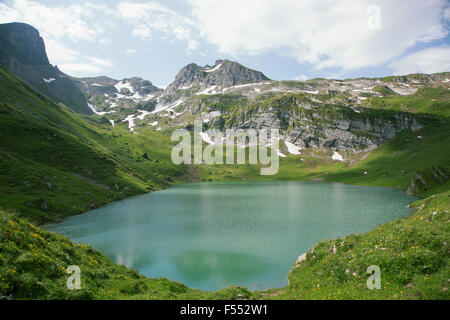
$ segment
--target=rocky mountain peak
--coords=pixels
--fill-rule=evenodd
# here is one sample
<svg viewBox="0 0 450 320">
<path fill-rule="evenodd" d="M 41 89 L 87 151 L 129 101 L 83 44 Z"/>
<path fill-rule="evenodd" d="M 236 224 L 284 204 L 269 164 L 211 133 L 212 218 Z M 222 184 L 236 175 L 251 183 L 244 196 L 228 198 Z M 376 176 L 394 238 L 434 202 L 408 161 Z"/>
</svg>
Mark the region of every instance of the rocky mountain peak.
<svg viewBox="0 0 450 320">
<path fill-rule="evenodd" d="M 168 87 L 167 91 L 172 92 L 180 89 L 183 90 L 194 88 L 198 90 L 213 87 L 221 89 L 238 85 L 263 82 L 269 80 L 263 73 L 248 68 L 236 62 L 227 60 L 217 60 L 213 66 L 209 66 L 201 67 L 196 64 L 192 63 L 182 68 L 176 76 L 174 82 Z"/>
<path fill-rule="evenodd" d="M 131 88 L 131 91 L 135 91 L 140 93 L 141 94 L 148 94 L 162 91 L 163 90 L 153 85 L 151 81 L 143 79 L 139 77 L 131 77 L 133 78 L 124 79 L 120 82 L 125 83 L 129 83 L 129 87 Z"/>
<path fill-rule="evenodd" d="M 21 23 L 8 23 L 0 25 L 0 43 L 2 44 L 0 47 L 0 63 L 4 65 L 9 65 L 16 62 L 26 65 L 49 65 L 49 61 L 46 54 L 44 42 L 38 31 L 33 27 L 27 24 Z"/>
</svg>

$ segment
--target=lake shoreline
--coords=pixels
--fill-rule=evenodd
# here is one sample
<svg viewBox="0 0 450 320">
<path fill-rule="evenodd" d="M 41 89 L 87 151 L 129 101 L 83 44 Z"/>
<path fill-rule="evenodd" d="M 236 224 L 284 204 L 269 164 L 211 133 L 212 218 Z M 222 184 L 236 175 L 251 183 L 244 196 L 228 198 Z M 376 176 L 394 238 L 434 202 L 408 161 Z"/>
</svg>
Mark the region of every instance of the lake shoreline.
<svg viewBox="0 0 450 320">
<path fill-rule="evenodd" d="M 225 182 L 221 181 L 213 182 L 195 182 L 184 184 L 178 184 L 160 191 L 163 193 L 158 196 L 152 197 L 154 192 L 140 195 L 136 201 L 131 200 L 138 196 L 134 196 L 92 211 L 90 216 L 77 215 L 71 217 L 71 221 L 65 224 L 61 223 L 52 226 L 59 225 L 60 230 L 76 230 L 79 222 L 83 221 L 81 226 L 88 225 L 96 225 L 100 222 L 102 233 L 113 234 L 109 231 L 117 229 L 113 226 L 121 225 L 120 229 L 126 228 L 127 220 L 134 221 L 138 216 L 141 220 L 145 211 L 151 215 L 157 212 L 159 216 L 167 216 L 171 218 L 163 228 L 166 233 L 173 229 L 179 228 L 179 224 L 189 226 L 195 219 L 197 213 L 190 213 L 190 210 L 198 210 L 197 206 L 190 207 L 180 204 L 176 207 L 176 212 L 183 208 L 181 217 L 178 213 L 173 216 L 167 211 L 167 215 L 160 209 L 167 206 L 175 205 L 177 198 L 170 200 L 172 196 L 167 196 L 174 193 L 177 197 L 181 187 L 181 193 L 194 190 L 205 190 L 205 195 L 200 199 L 206 199 L 222 210 L 228 206 L 227 203 L 233 198 L 226 198 L 226 202 L 217 204 L 216 201 L 222 197 L 228 197 L 239 190 L 243 191 L 237 193 L 239 196 L 239 201 L 246 201 L 246 199 L 252 199 L 252 201 L 248 202 L 249 208 L 244 210 L 246 213 L 245 217 L 254 221 L 258 221 L 259 228 L 265 226 L 282 224 L 286 216 L 292 219 L 292 215 L 300 217 L 306 214 L 307 220 L 292 221 L 285 225 L 292 225 L 295 230 L 303 230 L 295 233 L 291 241 L 286 242 L 294 245 L 289 249 L 293 252 L 277 249 L 273 252 L 286 251 L 286 256 L 277 260 L 286 262 L 281 264 L 281 268 L 286 267 L 286 273 L 289 271 L 287 267 L 293 263 L 301 252 L 305 252 L 315 246 L 318 242 L 344 236 L 351 234 L 360 234 L 368 232 L 381 225 L 400 218 L 404 218 L 414 213 L 406 209 L 406 203 L 410 203 L 418 199 L 405 199 L 406 194 L 399 190 L 394 194 L 385 187 L 366 186 L 350 185 L 339 182 L 305 181 L 291 180 L 292 181 L 280 180 L 271 180 L 267 181 L 255 180 L 235 180 Z M 325 234 L 320 236 L 311 234 L 309 237 L 305 230 L 313 230 L 312 226 L 305 228 L 305 223 L 313 223 L 309 221 L 313 215 L 317 221 L 314 223 L 329 225 L 330 220 L 327 216 L 333 217 L 337 215 L 339 217 L 339 221 L 343 218 L 347 219 L 356 214 L 357 219 L 350 219 L 348 223 L 333 225 L 329 232 L 326 228 L 321 232 Z M 159 272 L 146 272 L 144 267 L 133 265 L 148 276 L 154 277 L 162 276 L 189 284 L 182 278 L 170 276 L 170 273 Z M 61 233 L 77 243 L 88 243 L 111 257 L 115 256 L 110 249 L 106 251 L 94 243 L 87 240 L 80 240 L 78 236 L 74 238 L 70 233 Z M 140 225 L 148 232 L 152 233 L 152 227 L 143 220 L 135 221 L 132 225 L 135 230 L 140 230 Z M 282 243 L 273 238 L 268 229 L 264 239 L 267 243 L 262 246 L 269 250 L 273 243 Z M 201 215 L 205 217 L 208 216 L 215 216 L 215 211 L 208 207 Z M 165 239 L 169 235 L 159 235 L 154 240 L 145 242 L 160 241 L 167 243 Z M 270 215 L 276 215 L 275 224 L 270 220 L 265 220 L 266 212 L 270 212 Z M 234 225 L 228 227 L 224 226 L 222 230 L 226 230 L 227 238 L 232 232 Z M 219 224 L 220 228 L 216 230 L 219 243 L 215 245 L 220 248 L 221 239 L 219 234 L 223 224 Z M 278 237 L 283 234 L 287 235 L 286 230 L 278 232 L 275 228 L 272 233 Z M 398 199 L 402 204 L 400 207 L 391 203 L 389 199 Z M 311 210 L 319 210 L 324 217 L 322 218 L 316 214 L 311 215 Z M 263 199 L 255 197 L 257 193 L 260 198 L 260 192 L 269 192 Z M 184 246 L 177 245 L 168 251 L 175 252 Z M 231 215 L 243 210 L 230 207 Z M 108 243 L 108 249 L 115 240 L 113 239 L 106 241 L 102 239 L 102 243 Z M 258 243 L 258 246 L 248 251 L 256 253 L 262 245 Z M 259 200 L 267 201 L 267 199 L 279 199 L 276 201 L 269 201 L 261 205 Z M 134 263 L 120 263 L 121 259 L 119 257 L 118 263 L 131 267 Z M 279 285 L 271 286 L 257 285 L 261 288 L 269 288 L 276 287 Z M 194 260 L 202 261 L 207 257 L 202 255 Z M 250 227 L 244 220 L 241 225 L 246 229 Z M 238 239 L 242 233 L 238 232 L 231 238 Z M 207 243 L 213 243 L 216 239 L 215 234 Z M 267 258 L 267 253 L 260 253 L 261 259 Z M 253 217 L 250 213 L 250 208 L 258 214 Z M 109 226 L 110 214 L 115 222 Z M 228 286 L 228 285 L 212 288 L 209 290 L 215 290 Z M 183 239 L 192 239 L 189 235 L 182 235 Z M 370 207 L 366 207 L 365 202 L 370 199 Z M 339 225 L 345 228 L 341 231 L 335 228 Z M 120 251 L 123 255 L 128 256 L 127 250 Z M 120 223 L 122 216 L 126 216 L 127 219 Z M 206 256 L 213 257 L 217 253 L 210 253 Z M 226 249 L 225 252 L 229 251 L 234 253 L 235 249 Z M 251 287 L 254 285 L 242 284 L 238 284 L 247 287 Z M 300 247 L 294 244 L 299 241 L 302 245 Z M 143 254 L 137 254 L 133 248 L 134 255 L 141 256 Z M 353 200 L 345 200 L 347 197 L 353 197 Z M 190 283 L 190 287 L 200 287 L 198 286 Z M 178 236 L 177 235 L 168 238 L 172 240 Z M 54 228 L 46 228 L 47 230 L 54 231 Z M 315 195 L 308 195 L 310 192 L 315 192 Z M 277 214 L 280 210 L 284 213 L 281 215 Z M 250 229 L 243 232 L 247 232 L 254 233 Z M 240 240 L 245 244 L 249 240 Z M 121 236 L 114 231 L 116 236 L 120 238 Z M 190 218 L 185 222 L 182 221 L 187 217 Z M 220 259 L 226 258 L 221 256 L 216 257 Z M 221 265 L 227 264 L 226 259 Z M 316 203 L 322 203 L 318 208 Z M 133 236 L 127 241 L 133 241 Z M 256 192 L 256 194 L 248 193 L 245 192 Z M 404 212 L 399 217 L 399 212 Z M 195 194 L 189 194 L 192 198 Z M 333 205 L 334 201 L 340 201 Z M 280 202 L 280 208 L 276 203 Z M 290 203 L 288 207 L 283 205 Z M 131 212 L 126 208 L 132 208 Z M 291 214 L 288 210 L 294 210 Z M 152 222 L 152 224 L 158 225 L 158 223 Z M 229 241 L 221 241 L 226 244 Z M 254 185 L 254 189 L 249 187 Z M 299 199 L 297 195 L 302 195 Z M 324 199 L 329 199 L 327 203 Z M 163 207 L 159 203 L 164 203 Z M 304 207 L 305 205 L 314 207 Z M 392 212 L 387 216 L 387 212 Z M 269 254 L 270 258 L 274 254 Z M 204 290 L 208 289 L 200 286 Z M 356 195 L 350 195 L 356 192 Z M 113 244 L 112 247 L 118 247 Z M 401 194 L 401 198 L 397 197 Z M 339 204 L 337 208 L 335 204 Z M 240 273 L 244 274 L 242 270 Z"/>
</svg>

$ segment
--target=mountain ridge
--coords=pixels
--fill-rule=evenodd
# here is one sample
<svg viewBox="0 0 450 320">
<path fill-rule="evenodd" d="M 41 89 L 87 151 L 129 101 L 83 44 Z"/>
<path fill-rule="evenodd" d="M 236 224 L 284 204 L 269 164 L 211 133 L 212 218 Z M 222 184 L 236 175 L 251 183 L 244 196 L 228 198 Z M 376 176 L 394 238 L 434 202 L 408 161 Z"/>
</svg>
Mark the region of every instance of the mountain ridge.
<svg viewBox="0 0 450 320">
<path fill-rule="evenodd" d="M 0 25 L 1 40 L 8 41 L 16 38 L 16 30 L 20 33 L 19 39 L 33 39 L 32 43 L 22 45 L 14 40 L 11 48 L 5 48 L 5 60 L 28 62 L 30 52 L 37 51 L 36 65 L 23 65 L 12 71 L 19 75 L 26 73 L 25 78 L 39 80 L 28 84 L 51 99 L 54 92 L 66 96 L 67 89 L 82 95 L 84 108 L 81 113 L 104 117 L 104 121 L 113 125 L 127 123 L 130 131 L 135 132 L 135 127 L 154 126 L 156 130 L 181 127 L 197 118 L 215 129 L 275 128 L 279 129 L 285 142 L 300 148 L 325 148 L 341 151 L 358 152 L 372 150 L 405 129 L 418 130 L 422 125 L 416 116 L 406 113 L 411 111 L 401 105 L 385 116 L 384 111 L 374 110 L 373 106 L 382 104 L 381 99 L 388 97 L 411 97 L 424 87 L 442 87 L 440 104 L 435 103 L 437 112 L 445 112 L 445 103 L 450 81 L 450 73 L 427 75 L 416 74 L 381 78 L 362 78 L 346 80 L 318 79 L 303 81 L 272 81 L 261 72 L 246 67 L 237 62 L 217 59 L 213 65 L 200 66 L 192 62 L 180 69 L 172 83 L 164 90 L 153 85 L 151 81 L 136 77 L 117 80 L 105 76 L 78 78 L 68 76 L 49 64 L 45 51 L 45 45 L 37 30 L 27 24 L 12 24 Z M 71 107 L 73 99 L 66 104 Z M 67 85 L 60 86 L 65 80 Z"/>
</svg>

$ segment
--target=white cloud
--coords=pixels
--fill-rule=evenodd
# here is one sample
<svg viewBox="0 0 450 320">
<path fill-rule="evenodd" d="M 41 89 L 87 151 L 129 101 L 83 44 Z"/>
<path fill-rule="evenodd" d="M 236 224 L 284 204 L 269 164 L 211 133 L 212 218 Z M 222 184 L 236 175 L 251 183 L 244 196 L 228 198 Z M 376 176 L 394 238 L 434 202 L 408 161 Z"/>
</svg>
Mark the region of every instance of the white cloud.
<svg viewBox="0 0 450 320">
<path fill-rule="evenodd" d="M 69 49 L 59 43 L 61 42 L 54 40 L 45 40 L 47 54 L 50 58 L 51 63 L 57 64 L 61 71 L 72 75 L 83 76 L 80 72 L 97 73 L 102 72 L 105 67 L 113 66 L 115 64 L 109 59 L 101 59 L 99 58 L 81 54 L 75 50 Z"/>
<path fill-rule="evenodd" d="M 125 52 L 127 56 L 133 55 L 137 53 L 137 50 L 135 49 L 127 49 Z"/>
<path fill-rule="evenodd" d="M 444 46 L 442 47 L 435 47 L 422 50 L 414 53 L 404 58 L 393 61 L 389 66 L 392 68 L 395 75 L 404 75 L 414 73 L 435 73 L 439 72 L 450 71 L 450 46 Z"/>
<path fill-rule="evenodd" d="M 0 21 L 1 23 L 18 21 L 18 20 L 20 17 L 20 13 L 15 10 L 4 4 L 0 3 Z"/>
<path fill-rule="evenodd" d="M 11 6 L 1 5 L 0 16 L 0 22 L 24 22 L 32 25 L 39 30 L 44 37 L 61 38 L 66 37 L 74 41 L 81 40 L 93 40 L 95 36 L 103 31 L 101 26 L 96 23 L 92 23 L 88 24 L 86 20 L 94 17 L 93 8 L 87 4 L 81 5 L 47 6 L 37 2 L 28 0 L 14 0 Z"/>
<path fill-rule="evenodd" d="M 433 24 L 435 25 L 430 25 L 427 32 L 422 36 L 418 38 L 418 40 L 426 43 L 446 37 L 448 33 L 448 31 L 443 24 Z"/>
<path fill-rule="evenodd" d="M 95 21 L 96 15 L 100 10 L 105 13 L 110 14 L 114 13 L 103 5 L 97 5 L 87 2 L 82 4 L 70 5 L 59 5 L 49 6 L 30 0 L 14 0 L 10 5 L 0 4 L 0 23 L 15 22 L 22 22 L 30 24 L 36 28 L 44 39 L 47 53 L 51 63 L 59 65 L 59 68 L 65 72 L 80 75 L 80 72 L 97 73 L 103 71 L 103 68 L 112 66 L 113 62 L 109 59 L 102 59 L 83 54 L 66 47 L 65 42 L 92 41 L 97 39 L 97 37 L 103 33 L 103 28 Z M 112 42 L 108 39 L 104 38 L 99 41 L 100 44 L 107 44 Z"/>
<path fill-rule="evenodd" d="M 450 7 L 449 7 L 445 9 L 444 14 L 444 19 L 446 20 L 450 20 Z"/>
<path fill-rule="evenodd" d="M 143 3 L 131 2 L 122 2 L 117 5 L 117 15 L 132 26 L 132 35 L 142 39 L 152 39 L 153 36 L 156 35 L 170 42 L 175 41 L 186 41 L 188 50 L 193 50 L 198 48 L 198 41 L 195 39 L 197 34 L 196 26 L 192 20 L 164 6 L 154 2 Z"/>
<path fill-rule="evenodd" d="M 89 64 L 84 64 L 78 63 L 76 64 L 63 64 L 59 65 L 59 69 L 65 73 L 72 75 L 79 76 L 85 76 L 86 74 L 87 73 L 92 74 L 96 74 L 100 73 L 103 69 L 101 67 Z"/>
<path fill-rule="evenodd" d="M 84 70 L 88 72 L 100 72 L 114 64 L 110 59 L 101 59 L 77 52 L 85 41 L 104 46 L 112 44 L 115 34 L 107 34 L 105 30 L 116 31 L 125 24 L 131 26 L 131 35 L 142 40 L 159 39 L 167 42 L 184 41 L 188 52 L 203 54 L 201 46 L 205 41 L 216 46 L 221 53 L 236 56 L 243 54 L 281 54 L 296 58 L 301 63 L 310 63 L 316 70 L 311 74 L 342 74 L 359 68 L 386 65 L 396 59 L 398 68 L 391 64 L 396 71 L 403 70 L 431 69 L 431 62 L 413 66 L 413 57 L 421 58 L 432 53 L 428 52 L 398 60 L 405 52 L 419 42 L 428 43 L 447 36 L 450 11 L 447 0 L 409 0 L 407 4 L 403 1 L 381 0 L 320 0 L 310 1 L 288 0 L 188 0 L 190 7 L 189 13 L 175 11 L 154 1 L 144 1 L 122 0 L 115 5 L 96 4 L 92 1 L 50 4 L 37 0 L 11 0 L 8 5 L 0 3 L 0 23 L 16 21 L 29 23 L 39 30 L 44 39 L 51 62 L 72 70 Z M 379 28 L 368 28 L 369 13 L 377 10 L 366 10 L 375 4 L 380 8 Z M 134 52 L 123 47 L 118 49 L 130 56 Z"/>
<path fill-rule="evenodd" d="M 308 76 L 304 74 L 302 74 L 300 75 L 295 77 L 291 80 L 304 81 L 308 80 Z"/>
<path fill-rule="evenodd" d="M 47 54 L 49 57 L 51 63 L 62 64 L 60 63 L 74 62 L 80 58 L 80 54 L 74 50 L 69 49 L 62 45 L 59 41 L 51 39 L 47 39 L 49 40 L 45 40 L 45 45 Z"/>
<path fill-rule="evenodd" d="M 446 0 L 409 0 L 407 4 L 401 1 L 383 0 L 375 1 L 380 9 L 380 28 L 368 28 L 369 15 L 367 9 L 375 2 L 371 0 L 341 0 L 337 1 L 325 0 L 318 1 L 274 0 L 263 1 L 257 0 L 190 0 L 192 11 L 202 35 L 210 42 L 216 45 L 221 52 L 233 55 L 244 54 L 257 54 L 281 50 L 294 57 L 301 63 L 310 63 L 318 69 L 338 67 L 346 70 L 379 65 L 392 60 L 419 41 L 429 41 L 443 37 L 448 33 L 441 20 Z"/>
<path fill-rule="evenodd" d="M 112 41 L 111 40 L 106 38 L 103 38 L 99 40 L 99 43 L 103 45 L 111 45 L 112 43 Z"/>
<path fill-rule="evenodd" d="M 137 27 L 136 25 L 132 31 L 132 35 L 136 37 L 140 38 L 144 40 L 147 39 L 147 40 L 151 39 L 152 32 L 151 31 L 148 27 L 142 25 L 138 25 Z"/>
<path fill-rule="evenodd" d="M 93 57 L 88 56 L 84 56 L 84 57 L 89 59 L 93 64 L 103 67 L 108 67 L 113 66 L 113 64 L 112 60 L 108 59 L 104 59 Z"/>
</svg>

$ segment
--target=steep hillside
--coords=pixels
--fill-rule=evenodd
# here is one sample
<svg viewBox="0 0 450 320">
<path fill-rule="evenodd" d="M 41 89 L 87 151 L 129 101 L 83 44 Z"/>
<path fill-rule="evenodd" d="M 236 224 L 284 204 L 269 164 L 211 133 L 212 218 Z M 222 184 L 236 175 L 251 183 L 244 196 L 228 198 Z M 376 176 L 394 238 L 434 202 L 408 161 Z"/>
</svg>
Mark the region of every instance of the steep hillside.
<svg viewBox="0 0 450 320">
<path fill-rule="evenodd" d="M 84 118 L 63 105 L 57 105 L 33 90 L 0 66 L 0 176 L 3 182 L 0 187 L 0 204 L 19 209 L 34 221 L 40 222 L 53 221 L 68 215 L 75 214 L 127 196 L 166 187 L 174 177 L 183 174 L 183 168 L 172 164 L 170 158 L 171 143 L 167 137 L 150 129 L 147 135 L 133 135 L 124 127 L 113 128 L 105 118 Z"/>
<path fill-rule="evenodd" d="M 56 102 L 62 102 L 70 108 L 80 113 L 87 114 L 93 114 L 87 104 L 86 98 L 69 76 L 63 73 L 56 67 L 52 66 L 49 62 L 45 49 L 44 41 L 40 36 L 38 30 L 27 24 L 19 23 L 10 23 L 6 24 L 0 24 L 0 64 L 36 90 L 42 94 Z"/>
</svg>

